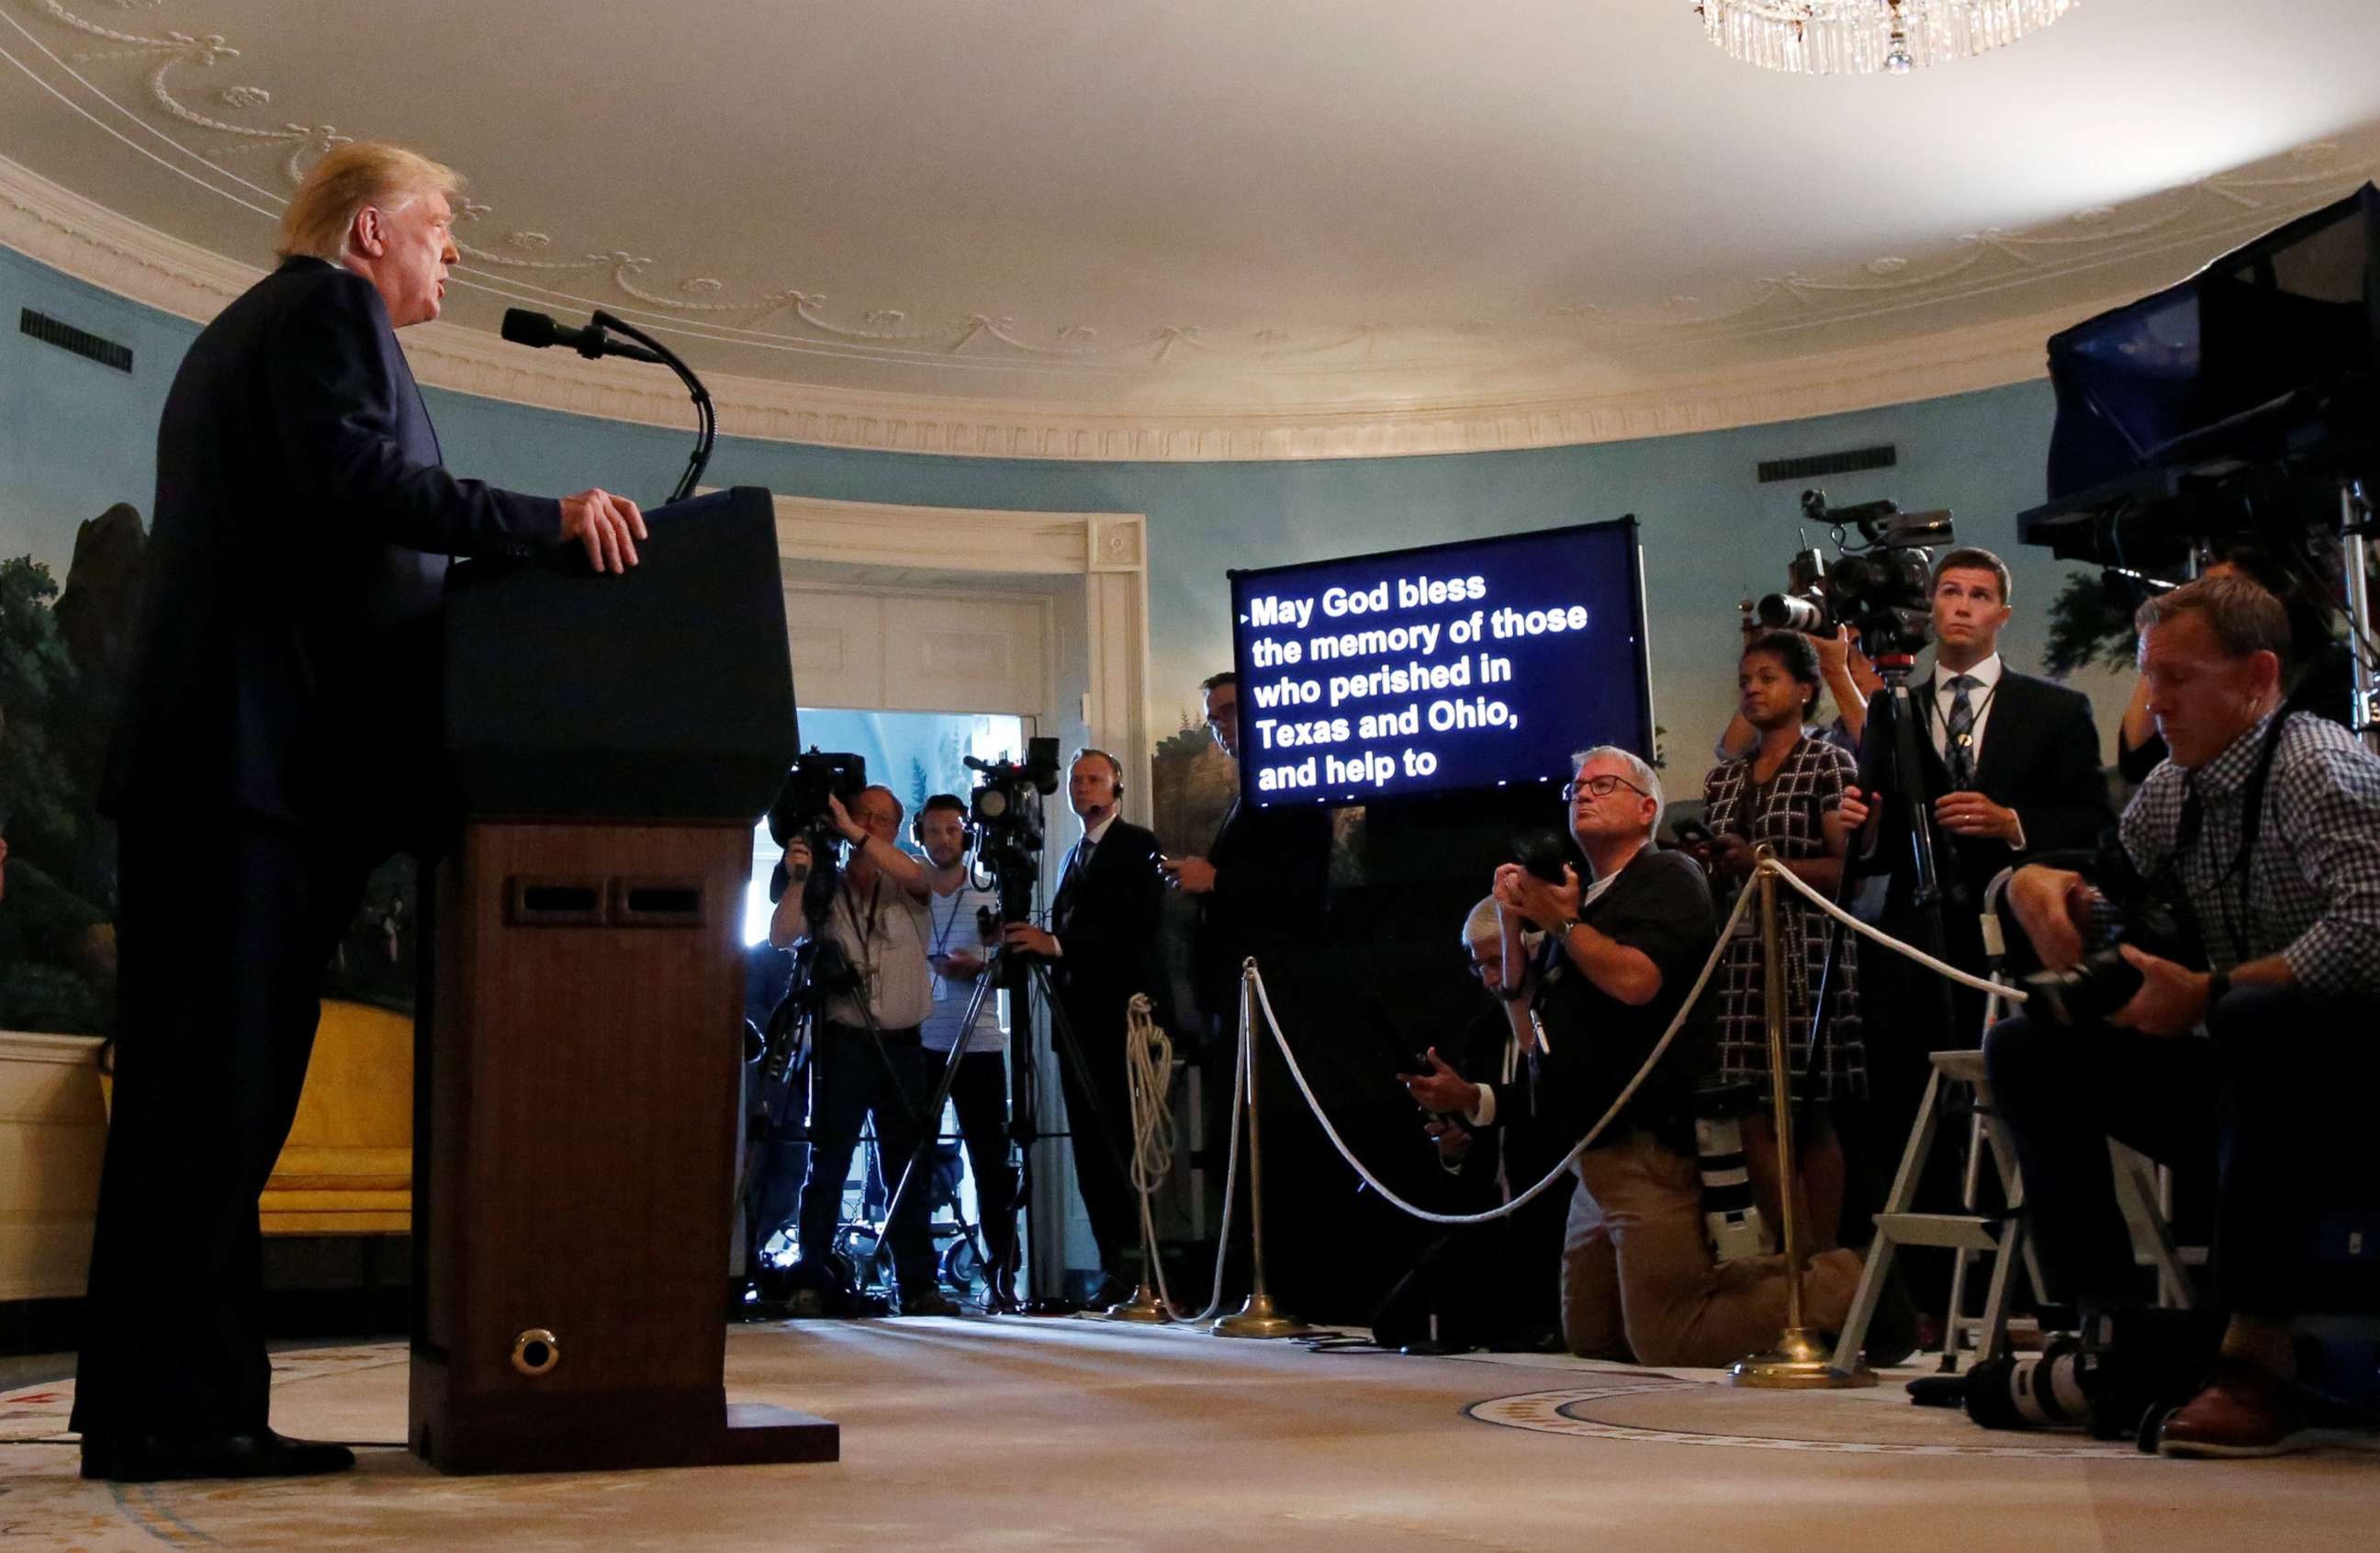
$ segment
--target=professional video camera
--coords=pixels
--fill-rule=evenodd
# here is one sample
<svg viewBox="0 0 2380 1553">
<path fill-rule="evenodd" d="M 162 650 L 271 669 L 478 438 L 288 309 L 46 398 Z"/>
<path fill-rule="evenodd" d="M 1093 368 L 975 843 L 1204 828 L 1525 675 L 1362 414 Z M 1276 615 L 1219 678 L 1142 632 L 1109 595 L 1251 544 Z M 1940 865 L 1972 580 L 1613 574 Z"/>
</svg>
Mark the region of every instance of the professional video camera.
<svg viewBox="0 0 2380 1553">
<path fill-rule="evenodd" d="M 1930 637 L 1932 544 L 1951 542 L 1953 519 L 1948 510 L 1904 514 L 1889 500 L 1829 509 L 1823 491 L 1803 491 L 1800 503 L 1806 519 L 1829 528 L 1839 555 L 1830 570 L 1821 549 L 1806 547 L 1789 563 L 1789 590 L 1762 597 L 1755 608 L 1760 622 L 1770 628 L 1831 635 L 1840 625 L 1851 625 L 1870 659 L 1914 654 Z M 1846 535 L 1855 528 L 1864 541 L 1854 545 Z"/>
<path fill-rule="evenodd" d="M 822 753 L 814 746 L 793 761 L 766 818 L 771 838 L 782 849 L 797 837 L 808 843 L 813 857 L 812 886 L 823 876 L 828 884 L 812 898 L 821 901 L 832 888 L 836 844 L 841 839 L 829 806 L 830 797 L 848 805 L 867 784 L 865 758 L 851 753 Z M 768 894 L 772 904 L 781 898 L 787 882 L 782 861 L 771 878 Z"/>
<path fill-rule="evenodd" d="M 1002 921 L 1019 922 L 1029 920 L 1038 867 L 1035 858 L 1046 843 L 1042 798 L 1057 790 L 1060 774 L 1059 741 L 1053 737 L 1029 738 L 1026 759 L 1021 763 L 1007 758 L 990 763 L 970 756 L 963 763 L 978 773 L 970 799 L 970 818 L 978 864 L 990 872 L 1000 897 Z"/>
<path fill-rule="evenodd" d="M 830 909 L 837 875 L 837 843 L 841 839 L 828 802 L 830 797 L 848 803 L 866 786 L 865 760 L 857 754 L 820 752 L 814 747 L 794 760 L 766 817 L 771 835 L 781 848 L 797 838 L 807 842 L 813 858 L 803 898 L 805 916 L 815 923 Z M 763 1038 L 755 1103 L 762 1116 L 774 1120 L 797 1113 L 798 1104 L 790 1086 L 799 1071 L 808 1026 L 828 998 L 854 993 L 860 987 L 856 973 L 842 952 L 824 937 L 814 934 L 798 949 L 790 989 L 771 1016 Z M 772 904 L 780 901 L 790 881 L 782 858 L 773 868 L 767 894 Z"/>
</svg>

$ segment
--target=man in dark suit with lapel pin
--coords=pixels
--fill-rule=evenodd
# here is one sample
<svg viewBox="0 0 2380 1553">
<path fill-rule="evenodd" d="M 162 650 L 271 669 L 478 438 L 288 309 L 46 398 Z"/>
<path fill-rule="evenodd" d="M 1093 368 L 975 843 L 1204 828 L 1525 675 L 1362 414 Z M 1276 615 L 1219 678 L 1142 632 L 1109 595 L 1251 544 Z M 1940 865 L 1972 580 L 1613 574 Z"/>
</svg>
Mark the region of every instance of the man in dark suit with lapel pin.
<svg viewBox="0 0 2380 1553">
<path fill-rule="evenodd" d="M 1949 959 L 1980 974 L 1984 958 L 1979 916 L 1990 879 L 2027 852 L 2090 846 L 2114 820 L 2090 702 L 2078 691 L 2010 670 L 1998 651 L 1998 637 L 2010 615 L 2009 569 L 1992 552 L 1968 546 L 1948 552 L 1935 567 L 1932 607 L 1935 661 L 1932 672 L 1910 686 L 1910 705 L 1919 721 L 1918 777 L 1937 831 Z M 1905 803 L 1892 792 L 1894 732 L 1889 692 L 1881 690 L 1871 704 L 1853 803 L 1870 809 L 1876 852 L 1891 867 L 1890 916 L 1904 922 L 1914 879 Z M 1925 1032 L 1918 1038 L 1963 1047 L 1980 1033 L 1971 1021 L 1951 1032 Z"/>
<path fill-rule="evenodd" d="M 2010 573 L 2001 559 L 1988 550 L 1963 546 L 1943 554 L 1933 572 L 1934 669 L 1908 688 L 1917 729 L 1918 783 L 1935 830 L 1945 960 L 1975 975 L 1987 969 L 1980 914 L 1990 880 L 2026 853 L 2092 845 L 2113 820 L 2091 703 L 2078 691 L 2010 670 L 1998 651 L 1998 636 L 2011 615 Z M 1847 1116 L 1844 1137 L 1875 1179 L 1898 1157 L 1925 1090 L 1931 1051 L 1980 1045 L 1983 997 L 1948 985 L 1898 954 L 1865 962 L 1862 976 L 1873 1092 L 1864 1115 Z M 1846 789 L 1844 813 L 1850 825 L 1865 825 L 1870 869 L 1888 873 L 1881 927 L 1904 940 L 1925 947 L 1926 936 L 1914 903 L 1915 867 L 1906 800 L 1894 792 L 1895 725 L 1889 689 L 1873 698 L 1862 743 L 1859 786 Z M 1923 1201 L 1947 1206 L 1957 1197 L 1955 1159 L 1938 1150 L 1921 1188 Z M 1930 1261 L 1912 1271 L 1921 1304 L 1933 1308 L 1947 1290 L 1947 1270 Z"/>
<path fill-rule="evenodd" d="M 452 171 L 397 147 L 350 143 L 318 162 L 284 212 L 280 267 L 227 307 L 189 346 L 163 410 L 151 558 L 130 678 L 102 799 L 120 826 L 116 1066 L 74 1410 L 85 1476 L 123 1481 L 316 1474 L 353 1465 L 346 1449 L 287 1439 L 267 1426 L 269 1366 L 261 1316 L 259 1197 L 293 1121 L 315 1032 L 321 978 L 379 860 L 434 838 L 440 822 L 438 619 L 449 555 L 519 555 L 577 542 L 599 571 L 624 572 L 646 529 L 635 504 L 596 489 L 555 501 L 451 477 L 394 330 L 437 317 L 452 263 Z"/>
<path fill-rule="evenodd" d="M 1154 832 L 1120 818 L 1121 766 L 1104 750 L 1087 748 L 1075 754 L 1069 773 L 1069 803 L 1083 825 L 1083 834 L 1062 861 L 1047 931 L 1021 922 L 1005 926 L 1007 945 L 1047 957 L 1068 1025 L 1091 1074 L 1088 1093 L 1072 1064 L 1060 1061 L 1077 1181 L 1109 1285 L 1093 1303 L 1112 1304 L 1130 1297 L 1135 1281 L 1133 1267 L 1140 1240 L 1136 1191 L 1118 1163 L 1129 1160 L 1133 1145 L 1125 1049 L 1127 1009 L 1133 995 L 1156 989 L 1152 950 L 1160 918 L 1161 884 Z"/>
</svg>

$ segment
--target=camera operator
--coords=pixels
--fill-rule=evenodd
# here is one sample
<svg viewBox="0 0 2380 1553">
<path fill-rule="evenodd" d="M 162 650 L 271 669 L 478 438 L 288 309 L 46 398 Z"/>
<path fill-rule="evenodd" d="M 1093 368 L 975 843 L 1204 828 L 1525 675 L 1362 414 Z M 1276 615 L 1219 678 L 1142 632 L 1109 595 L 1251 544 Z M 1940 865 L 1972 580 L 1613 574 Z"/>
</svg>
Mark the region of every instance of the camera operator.
<svg viewBox="0 0 2380 1553">
<path fill-rule="evenodd" d="M 2155 897 L 2194 926 L 2211 970 L 2199 971 L 2127 942 L 2119 952 L 2140 985 L 2113 1013 L 2060 1028 L 2032 1009 L 1992 1028 L 1985 1048 L 1998 1110 L 2015 1144 L 2044 1270 L 2055 1296 L 2082 1305 L 2087 1353 L 2131 1297 L 2137 1276 L 2103 1140 L 2109 1134 L 2161 1160 L 2213 1159 L 2217 1172 L 2213 1249 L 2216 1304 L 2231 1316 L 2221 1355 L 2198 1393 L 2163 1424 L 2158 1449 L 2171 1456 L 2275 1455 L 2306 1444 L 2289 1334 L 2316 1206 L 2346 1182 L 2368 1193 L 2373 1175 L 2366 1113 L 2380 1074 L 2370 1036 L 2380 1012 L 2380 762 L 2335 722 L 2283 709 L 2283 658 L 2291 639 L 2285 606 L 2244 577 L 2205 578 L 2147 601 L 2136 616 L 2150 707 L 2171 753 L 2125 810 L 2119 834 L 2124 855 Z M 2034 865 L 2016 876 L 2010 902 L 2052 972 L 2076 965 L 2104 904 L 2077 873 Z"/>
<path fill-rule="evenodd" d="M 1432 1051 L 1428 1074 L 1402 1075 L 1408 1091 L 1425 1109 L 1462 1115 L 1474 1124 L 1501 1123 L 1521 1150 L 1545 1149 L 1557 1159 L 1575 1146 L 1634 1076 L 1682 1007 L 1717 939 L 1709 892 L 1700 869 L 1686 856 L 1650 846 L 1664 804 L 1657 774 L 1633 753 L 1606 746 L 1584 752 L 1564 793 L 1573 834 L 1596 875 L 1584 890 L 1573 869 L 1556 886 L 1507 863 L 1494 876 L 1497 904 L 1548 934 L 1526 1001 L 1511 1004 L 1510 1022 L 1524 1049 L 1525 1074 L 1508 1084 L 1472 1084 Z M 1698 1009 L 1613 1123 L 1572 1164 L 1580 1180 L 1570 1204 L 1560 1277 L 1564 1341 L 1573 1354 L 1658 1365 L 1722 1365 L 1768 1346 L 1783 1328 L 1788 1295 L 1782 1256 L 1716 1264 L 1706 1237 L 1692 1116 L 1692 1093 L 1710 1063 L 1712 1018 Z M 1838 1329 L 1848 1312 L 1861 1268 L 1856 1256 L 1838 1249 L 1809 1259 L 1806 1307 L 1811 1327 Z"/>
<path fill-rule="evenodd" d="M 1133 996 L 1155 985 L 1148 967 L 1162 899 L 1154 832 L 1120 819 L 1121 766 L 1108 751 L 1087 748 L 1077 752 L 1069 770 L 1068 799 L 1084 832 L 1063 861 L 1047 930 L 1015 921 L 1002 928 L 1007 946 L 1048 958 L 1065 1018 L 1092 1076 L 1087 1093 L 1071 1063 L 1060 1062 L 1078 1187 L 1097 1241 L 1107 1286 L 1091 1302 L 1101 1306 L 1129 1300 L 1135 1290 L 1140 1237 L 1137 1194 L 1116 1162 L 1131 1153 L 1131 1105 L 1125 1052 L 1128 1005 Z M 1111 1150 L 1096 1129 L 1107 1126 Z"/>
<path fill-rule="evenodd" d="M 809 1070 L 809 1160 L 797 1211 L 800 1259 L 792 1274 L 795 1289 L 823 1297 L 840 1286 L 828 1259 L 840 1219 L 844 1185 L 863 1121 L 872 1115 L 881 1159 L 891 1174 L 916 1150 L 922 1128 L 933 1123 L 921 1113 L 931 1090 L 919 1034 L 931 1001 L 927 900 L 934 889 L 928 868 L 894 844 L 904 807 L 889 788 L 871 785 L 856 794 L 850 810 L 830 795 L 829 812 L 850 849 L 820 924 L 807 920 L 804 888 L 813 862 L 809 844 L 798 838 L 788 843 L 784 859 L 788 882 L 771 920 L 770 941 L 782 947 L 816 933 L 839 952 L 856 983 L 827 998 Z M 887 1227 L 903 1315 L 951 1315 L 959 1308 L 938 1289 L 924 1192 L 906 1193 L 898 1220 Z"/>
<path fill-rule="evenodd" d="M 967 1010 L 990 967 L 988 952 L 996 933 L 998 892 L 975 882 L 965 863 L 969 841 L 968 803 L 953 794 L 936 794 L 923 801 L 916 824 L 916 837 L 926 855 L 929 880 L 928 960 L 933 974 L 930 1006 L 919 1031 L 929 1085 L 956 1045 Z M 1016 1172 L 1010 1163 L 1005 1037 L 997 990 L 985 989 L 949 1094 L 973 1175 L 988 1260 L 989 1307 L 1014 1309 L 1014 1274 L 1016 1264 Z"/>
<path fill-rule="evenodd" d="M 1428 1344 L 1448 1348 L 1538 1349 L 1560 1331 L 1559 1270 L 1567 1195 L 1554 1189 L 1515 1213 L 1483 1224 L 1458 1226 L 1433 1242 L 1383 1300 L 1373 1318 L 1374 1341 L 1386 1349 Z M 1467 967 L 1490 999 L 1451 1044 L 1453 1071 L 1497 1074 L 1495 1083 L 1509 1087 L 1523 1069 L 1521 1038 L 1507 1011 L 1534 993 L 1537 979 L 1531 961 L 1543 935 L 1520 930 L 1517 917 L 1510 953 L 1498 904 L 1492 895 L 1473 906 L 1462 928 Z M 1506 1129 L 1449 1114 L 1432 1114 L 1422 1127 L 1451 1184 L 1455 1209 L 1474 1212 L 1510 1200 L 1515 1189 L 1533 1183 L 1558 1162 L 1560 1143 L 1510 1159 Z"/>
</svg>

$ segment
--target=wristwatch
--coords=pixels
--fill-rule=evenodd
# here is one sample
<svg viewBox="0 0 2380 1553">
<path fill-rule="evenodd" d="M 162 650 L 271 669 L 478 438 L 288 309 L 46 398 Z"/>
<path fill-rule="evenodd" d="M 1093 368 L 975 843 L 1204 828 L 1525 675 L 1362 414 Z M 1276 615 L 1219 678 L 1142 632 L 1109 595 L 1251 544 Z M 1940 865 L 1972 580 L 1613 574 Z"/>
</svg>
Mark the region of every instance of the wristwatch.
<svg viewBox="0 0 2380 1553">
<path fill-rule="evenodd" d="M 1564 920 L 1556 929 L 1558 939 L 1565 941 L 1573 931 L 1585 925 L 1582 918 L 1574 916 Z"/>
<path fill-rule="evenodd" d="M 2209 1012 L 2230 991 L 2231 980 L 2227 971 L 2216 969 L 2209 973 L 2205 1001 L 2206 1008 Z"/>
</svg>

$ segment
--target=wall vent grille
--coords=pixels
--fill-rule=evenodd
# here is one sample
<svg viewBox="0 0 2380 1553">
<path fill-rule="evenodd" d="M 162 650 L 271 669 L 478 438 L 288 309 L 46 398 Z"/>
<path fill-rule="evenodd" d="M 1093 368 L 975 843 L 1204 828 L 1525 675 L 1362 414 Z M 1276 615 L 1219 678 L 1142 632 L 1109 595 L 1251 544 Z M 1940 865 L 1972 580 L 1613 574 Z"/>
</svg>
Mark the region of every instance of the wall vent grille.
<svg viewBox="0 0 2380 1553">
<path fill-rule="evenodd" d="M 132 348 L 30 309 L 20 310 L 20 329 L 23 334 L 110 368 L 128 373 L 133 370 L 134 355 Z"/>
<path fill-rule="evenodd" d="M 1761 483 L 1807 479 L 1837 474 L 1892 467 L 1897 464 L 1897 449 L 1892 443 L 1846 451 L 1760 462 L 1757 478 Z"/>
</svg>

